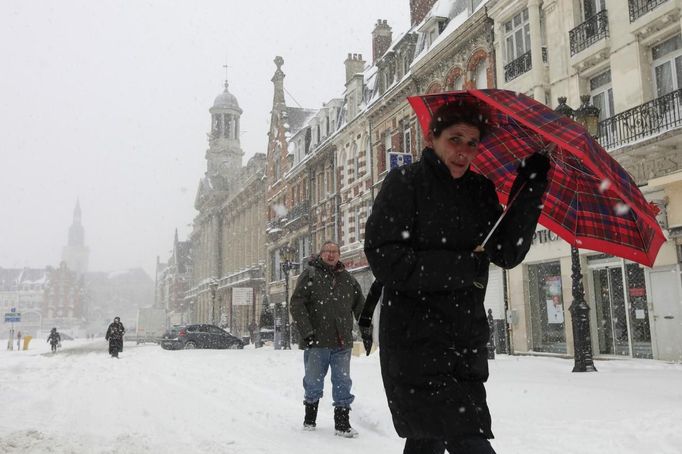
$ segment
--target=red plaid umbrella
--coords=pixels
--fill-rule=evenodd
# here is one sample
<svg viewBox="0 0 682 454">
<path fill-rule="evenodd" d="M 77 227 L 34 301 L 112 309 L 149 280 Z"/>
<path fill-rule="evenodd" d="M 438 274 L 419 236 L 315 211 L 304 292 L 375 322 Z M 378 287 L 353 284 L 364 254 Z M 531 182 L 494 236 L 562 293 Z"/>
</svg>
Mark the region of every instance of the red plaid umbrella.
<svg viewBox="0 0 682 454">
<path fill-rule="evenodd" d="M 505 90 L 485 89 L 441 93 L 409 97 L 408 100 L 416 113 L 422 129 L 426 133 L 433 113 L 446 103 L 459 103 L 465 108 L 476 108 L 488 121 L 490 130 L 481 143 L 481 151 L 472 164 L 472 169 L 488 177 L 495 185 L 502 202 L 506 204 L 519 161 L 552 143 L 556 145 L 549 154 L 552 165 L 549 174 L 550 181 L 539 222 L 576 247 L 589 249 L 625 258 L 648 266 L 652 265 L 665 238 L 655 218 L 657 208 L 648 203 L 630 176 L 587 132 L 581 125 L 523 94 Z"/>
</svg>

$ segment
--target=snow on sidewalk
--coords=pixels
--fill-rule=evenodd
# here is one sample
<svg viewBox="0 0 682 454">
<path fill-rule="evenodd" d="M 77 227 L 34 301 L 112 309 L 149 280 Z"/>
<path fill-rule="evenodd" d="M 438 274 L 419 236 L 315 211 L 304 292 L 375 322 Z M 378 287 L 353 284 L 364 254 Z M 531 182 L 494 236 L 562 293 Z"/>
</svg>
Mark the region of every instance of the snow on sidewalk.
<svg viewBox="0 0 682 454">
<path fill-rule="evenodd" d="M 0 453 L 157 453 L 161 452 L 266 453 L 401 453 L 403 441 L 394 433 L 381 382 L 377 354 L 353 359 L 351 367 L 355 400 L 350 422 L 360 433 L 359 439 L 342 439 L 333 435 L 333 421 L 328 378 L 315 432 L 302 432 L 302 354 L 299 350 L 275 351 L 271 349 L 166 351 L 155 345 L 126 344 L 120 360 L 109 358 L 104 341 L 76 341 L 54 355 L 40 345 L 27 352 L 0 352 L 0 403 L 4 417 L 0 419 Z M 499 454 L 601 454 L 680 453 L 682 444 L 682 367 L 650 360 L 597 361 L 598 373 L 572 374 L 572 361 L 552 358 L 500 356 L 490 363 L 491 378 L 487 387 L 496 438 L 492 443 Z"/>
</svg>

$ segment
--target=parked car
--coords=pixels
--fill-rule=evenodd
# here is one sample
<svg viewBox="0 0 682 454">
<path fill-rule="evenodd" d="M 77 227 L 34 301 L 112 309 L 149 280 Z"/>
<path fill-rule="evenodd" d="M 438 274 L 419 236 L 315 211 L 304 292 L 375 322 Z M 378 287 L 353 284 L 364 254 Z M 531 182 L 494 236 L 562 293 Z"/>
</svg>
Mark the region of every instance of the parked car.
<svg viewBox="0 0 682 454">
<path fill-rule="evenodd" d="M 218 349 L 242 349 L 244 345 L 243 341 L 215 325 L 205 324 L 193 324 L 185 326 L 174 326 L 165 333 L 160 343 L 161 347 L 168 350 L 205 348 Z"/>
</svg>

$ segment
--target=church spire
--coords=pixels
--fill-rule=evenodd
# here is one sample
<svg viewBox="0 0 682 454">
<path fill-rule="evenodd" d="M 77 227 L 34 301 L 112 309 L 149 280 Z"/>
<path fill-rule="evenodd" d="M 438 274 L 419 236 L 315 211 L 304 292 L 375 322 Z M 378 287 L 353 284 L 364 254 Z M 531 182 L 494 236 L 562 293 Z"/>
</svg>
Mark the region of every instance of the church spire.
<svg viewBox="0 0 682 454">
<path fill-rule="evenodd" d="M 79 198 L 77 198 L 76 207 L 75 205 L 73 216 L 73 224 L 77 224 L 80 225 L 81 223 L 81 210 L 79 200 Z"/>
<path fill-rule="evenodd" d="M 89 253 L 84 241 L 84 229 L 82 223 L 82 212 L 78 198 L 73 213 L 73 220 L 69 229 L 67 245 L 63 248 L 62 259 L 67 264 L 68 268 L 79 273 L 83 273 L 87 271 L 88 257 Z"/>
</svg>

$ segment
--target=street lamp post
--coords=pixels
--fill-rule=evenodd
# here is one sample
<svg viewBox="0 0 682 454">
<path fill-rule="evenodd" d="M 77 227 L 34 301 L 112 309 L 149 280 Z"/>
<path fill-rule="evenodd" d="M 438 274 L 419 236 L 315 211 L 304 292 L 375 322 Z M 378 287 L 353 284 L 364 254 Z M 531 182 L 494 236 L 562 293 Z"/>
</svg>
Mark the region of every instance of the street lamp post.
<svg viewBox="0 0 682 454">
<path fill-rule="evenodd" d="M 292 261 L 295 257 L 296 250 L 292 247 L 288 245 L 284 245 L 279 251 L 281 262 L 281 269 L 284 274 L 285 288 L 284 320 L 284 349 L 291 349 L 291 335 L 289 311 L 289 273 L 294 269 L 298 269 L 299 263 Z"/>
<path fill-rule="evenodd" d="M 573 372 L 596 372 L 597 370 L 593 363 L 589 313 L 591 309 L 585 300 L 578 246 L 571 245 L 572 273 L 572 296 L 573 300 L 569 309 L 572 319 L 572 327 L 574 346 L 574 365 Z M 555 111 L 575 120 L 586 128 L 591 137 L 598 137 L 598 130 L 599 108 L 589 104 L 590 95 L 581 95 L 581 107 L 576 111 L 566 104 L 566 97 L 558 97 L 559 104 Z"/>
<path fill-rule="evenodd" d="M 215 315 L 215 303 L 216 293 L 218 286 L 218 280 L 214 278 L 211 278 L 209 285 L 210 292 L 211 296 L 211 305 L 210 320 L 210 324 L 215 325 L 215 319 L 214 321 Z"/>
</svg>

